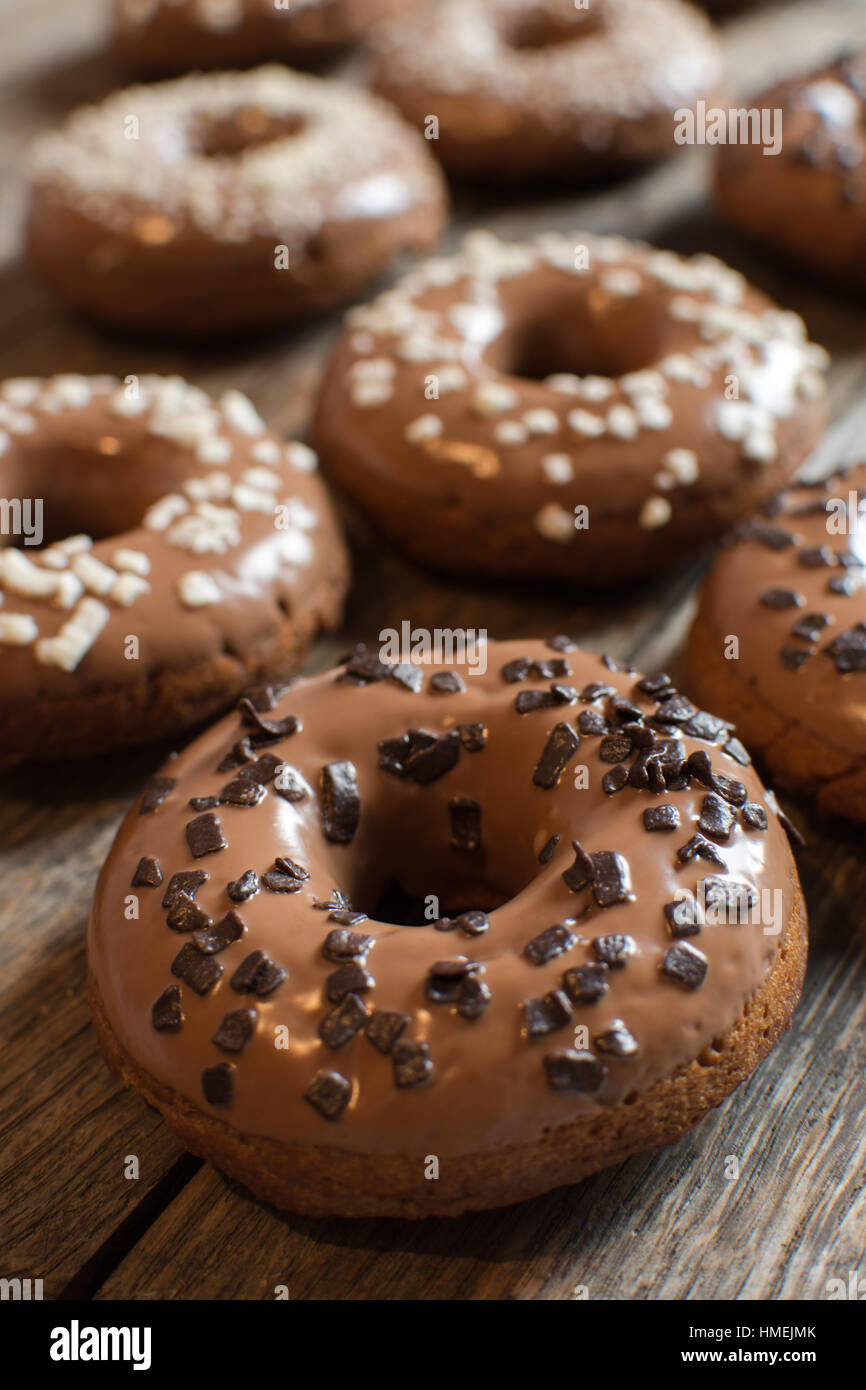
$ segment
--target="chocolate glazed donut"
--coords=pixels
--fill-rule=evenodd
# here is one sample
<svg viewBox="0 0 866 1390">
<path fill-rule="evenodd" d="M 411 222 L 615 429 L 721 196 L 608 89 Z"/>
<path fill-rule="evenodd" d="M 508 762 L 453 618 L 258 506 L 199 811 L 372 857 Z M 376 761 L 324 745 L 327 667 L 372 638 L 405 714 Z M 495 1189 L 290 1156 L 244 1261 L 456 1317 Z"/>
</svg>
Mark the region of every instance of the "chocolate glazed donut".
<svg viewBox="0 0 866 1390">
<path fill-rule="evenodd" d="M 440 0 L 436 5 L 422 5 L 375 31 L 371 40 L 377 55 L 375 78 L 377 90 L 397 105 L 412 124 L 429 135 L 431 147 L 447 168 L 466 176 L 509 180 L 559 176 L 571 182 L 674 152 L 675 113 L 703 99 L 712 104 L 722 91 L 722 59 L 717 37 L 707 19 L 681 0 L 597 0 L 583 9 L 566 0 Z"/>
<path fill-rule="evenodd" d="M 742 524 L 718 558 L 703 588 L 687 651 L 690 689 L 700 698 L 712 697 L 717 708 L 734 720 L 779 785 L 817 798 L 819 810 L 866 822 L 866 541 L 866 464 L 811 486 L 798 486 L 771 500 L 760 515 Z"/>
<path fill-rule="evenodd" d="M 341 303 L 388 265 L 400 251 L 426 249 L 436 240 L 445 218 L 446 202 L 442 177 L 424 142 L 387 104 L 360 90 L 272 66 L 245 73 L 198 75 L 112 94 L 100 106 L 78 109 L 61 131 L 39 138 L 32 157 L 28 243 L 32 264 L 62 301 L 74 309 L 117 327 L 193 337 L 277 323 Z"/>
<path fill-rule="evenodd" d="M 682 563 L 703 543 L 787 481 L 814 442 L 824 422 L 824 350 L 808 343 L 801 319 L 781 311 L 736 273 L 711 256 L 684 258 L 616 237 L 547 235 L 530 244 L 505 244 L 486 233 L 474 233 L 457 256 L 426 262 L 369 305 L 352 310 L 324 378 L 313 440 L 331 474 L 393 540 L 415 558 L 450 571 L 611 581 L 652 573 Z"/>
<path fill-rule="evenodd" d="M 760 110 L 782 111 L 783 138 L 780 153 L 766 157 L 760 144 L 735 144 L 719 148 L 716 177 L 716 198 L 721 211 L 732 224 L 749 235 L 845 287 L 866 288 L 866 54 L 857 54 L 804 77 L 782 82 L 758 98 L 754 104 Z"/>
<path fill-rule="evenodd" d="M 661 672 L 649 678 L 559 639 L 493 644 L 424 664 L 406 654 L 357 650 L 338 671 L 254 696 L 163 768 L 124 821 L 98 882 L 88 931 L 89 979 L 95 1022 L 107 1061 L 158 1107 L 184 1143 L 276 1205 L 314 1214 L 417 1216 L 486 1208 L 532 1196 L 681 1135 L 753 1070 L 791 1020 L 804 969 L 805 921 L 794 863 L 775 809 L 728 724 L 696 709 Z"/>
<path fill-rule="evenodd" d="M 168 74 L 208 68 L 238 68 L 266 61 L 283 61 L 290 65 L 315 65 L 331 57 L 363 36 L 370 26 L 405 9 L 413 0 L 291 0 L 281 5 L 274 0 L 113 0 L 114 20 L 113 51 L 128 67 L 145 74 Z"/>
<path fill-rule="evenodd" d="M 247 684 L 264 674 L 294 670 L 318 630 L 338 623 L 348 576 L 345 550 L 311 450 L 300 443 L 285 444 L 269 432 L 249 400 L 234 390 L 215 401 L 177 377 L 88 378 L 69 374 L 48 380 L 20 379 L 0 383 L 0 497 L 28 499 L 19 518 L 31 533 L 0 552 L 0 767 L 31 759 L 102 752 L 181 730 L 227 706 Z"/>
</svg>

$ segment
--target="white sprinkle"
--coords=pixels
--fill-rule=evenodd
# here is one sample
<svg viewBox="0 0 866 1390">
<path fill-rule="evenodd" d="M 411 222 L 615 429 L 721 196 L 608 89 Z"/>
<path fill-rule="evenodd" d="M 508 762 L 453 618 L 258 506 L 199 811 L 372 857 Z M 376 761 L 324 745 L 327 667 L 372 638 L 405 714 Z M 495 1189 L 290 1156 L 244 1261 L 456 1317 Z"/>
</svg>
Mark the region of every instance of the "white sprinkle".
<svg viewBox="0 0 866 1390">
<path fill-rule="evenodd" d="M 541 461 L 541 467 L 549 481 L 556 484 L 564 484 L 570 482 L 574 475 L 573 465 L 568 455 L 560 453 L 547 454 Z"/>
<path fill-rule="evenodd" d="M 581 390 L 581 378 L 574 374 L 558 373 L 546 378 L 544 384 L 551 389 L 559 393 L 571 395 L 579 395 Z"/>
<path fill-rule="evenodd" d="M 55 637 L 40 639 L 36 644 L 36 658 L 44 664 L 56 666 L 65 671 L 70 672 L 76 669 L 110 618 L 110 610 L 96 599 L 87 597 L 82 599 L 69 619 L 64 623 Z"/>
<path fill-rule="evenodd" d="M 369 409 L 378 407 L 387 403 L 393 396 L 393 386 L 389 380 L 374 378 L 353 380 L 349 389 L 351 403 L 358 409 Z"/>
<path fill-rule="evenodd" d="M 697 455 L 694 451 L 682 448 L 676 448 L 667 452 L 662 458 L 662 462 L 665 467 L 680 484 L 686 485 L 695 481 L 699 473 L 699 463 Z"/>
<path fill-rule="evenodd" d="M 536 528 L 546 539 L 561 543 L 565 543 L 573 540 L 576 533 L 574 525 L 574 515 L 563 508 L 560 504 L 552 502 L 542 507 L 534 518 Z"/>
<path fill-rule="evenodd" d="M 117 570 L 131 573 L 141 576 L 145 576 L 150 572 L 151 562 L 148 556 L 143 552 L 129 548 L 123 547 L 116 550 L 112 557 L 112 563 Z"/>
<path fill-rule="evenodd" d="M 488 417 L 513 408 L 518 404 L 519 397 L 517 391 L 503 383 L 493 380 L 479 382 L 472 394 L 472 407 L 481 416 Z"/>
<path fill-rule="evenodd" d="M 64 551 L 68 556 L 78 555 L 90 550 L 93 545 L 93 539 L 87 535 L 80 533 L 64 539 L 57 543 L 58 547 Z"/>
<path fill-rule="evenodd" d="M 200 441 L 196 449 L 196 457 L 199 462 L 207 466 L 218 466 L 227 463 L 232 457 L 234 450 L 234 446 L 231 440 L 218 436 L 211 436 Z"/>
<path fill-rule="evenodd" d="M 506 446 L 517 446 L 526 442 L 529 436 L 529 432 L 525 425 L 515 420 L 505 420 L 497 423 L 494 428 L 493 435 L 497 442 Z"/>
<path fill-rule="evenodd" d="M 523 412 L 523 422 L 531 434 L 548 435 L 558 433 L 560 426 L 560 420 L 554 411 L 546 408 L 533 408 Z"/>
<path fill-rule="evenodd" d="M 40 560 L 43 567 L 54 570 L 61 570 L 66 569 L 69 563 L 69 557 L 59 546 L 53 546 L 43 550 L 39 554 Z"/>
<path fill-rule="evenodd" d="M 442 421 L 437 415 L 427 414 L 418 417 L 407 426 L 404 432 L 406 439 L 411 443 L 420 443 L 426 440 L 440 436 L 443 431 Z"/>
<path fill-rule="evenodd" d="M 65 405 L 71 408 L 84 408 L 91 402 L 93 395 L 90 381 L 84 375 L 70 374 L 55 376 L 49 383 L 49 388 L 55 392 Z"/>
<path fill-rule="evenodd" d="M 133 573 L 127 572 L 118 576 L 109 593 L 111 600 L 121 606 L 129 607 L 140 597 L 151 591 L 151 586 L 145 579 Z"/>
<path fill-rule="evenodd" d="M 104 595 L 109 592 L 117 578 L 116 572 L 93 555 L 89 553 L 83 553 L 73 558 L 71 569 L 89 592 L 99 595 Z"/>
<path fill-rule="evenodd" d="M 778 447 L 775 435 L 770 431 L 754 430 L 747 435 L 743 443 L 742 450 L 743 457 L 762 463 L 770 463 L 777 457 Z"/>
<path fill-rule="evenodd" d="M 665 395 L 668 389 L 667 384 L 661 373 L 651 369 L 647 369 L 626 374 L 620 380 L 620 386 L 628 395 L 643 396 L 641 395 L 661 396 Z"/>
<path fill-rule="evenodd" d="M 0 388 L 0 396 L 11 405 L 19 409 L 28 409 L 35 401 L 40 392 L 42 385 L 41 379 L 35 378 L 10 378 L 5 381 Z"/>
<path fill-rule="evenodd" d="M 231 495 L 232 485 L 232 479 L 229 474 L 220 470 L 211 473 L 205 478 L 188 478 L 183 485 L 185 492 L 190 499 L 197 502 L 226 499 Z"/>
<path fill-rule="evenodd" d="M 38 567 L 20 550 L 11 547 L 0 550 L 0 581 L 6 589 L 30 597 L 49 597 L 56 592 L 61 576 L 56 573 Z"/>
<path fill-rule="evenodd" d="M 579 380 L 579 394 L 585 400 L 592 402 L 600 402 L 609 398 L 615 390 L 615 383 L 611 378 L 595 375 L 589 375 Z"/>
<path fill-rule="evenodd" d="M 377 357 L 354 362 L 350 370 L 351 374 L 355 379 L 364 380 L 375 378 L 379 380 L 392 380 L 396 371 L 394 360 L 386 357 Z"/>
<path fill-rule="evenodd" d="M 255 488 L 243 483 L 238 483 L 232 488 L 231 497 L 235 505 L 239 510 L 244 512 L 259 511 L 269 513 L 273 511 L 274 503 L 274 496 L 272 491 Z"/>
<path fill-rule="evenodd" d="M 317 511 L 298 497 L 288 497 L 281 505 L 282 511 L 290 527 L 305 530 L 315 529 L 319 519 Z"/>
<path fill-rule="evenodd" d="M 147 529 L 155 531 L 166 531 L 175 520 L 189 510 L 189 505 L 186 499 L 178 494 L 167 494 L 151 506 L 146 512 L 143 519 L 143 524 Z"/>
<path fill-rule="evenodd" d="M 209 605 L 218 602 L 221 596 L 219 588 L 213 579 L 208 573 L 201 571 L 188 571 L 178 579 L 177 588 L 181 602 L 187 607 L 195 608 Z"/>
<path fill-rule="evenodd" d="M 263 467 L 247 468 L 242 475 L 242 481 L 253 488 L 276 491 L 281 485 L 281 478 L 269 468 Z"/>
<path fill-rule="evenodd" d="M 300 442 L 294 441 L 287 445 L 285 455 L 289 464 L 298 471 L 307 472 L 315 471 L 318 466 L 318 458 L 314 450 Z"/>
<path fill-rule="evenodd" d="M 704 387 L 708 385 L 710 380 L 709 372 L 699 362 L 683 353 L 671 355 L 660 364 L 661 370 L 665 376 L 672 380 L 692 384 L 699 387 Z"/>
<path fill-rule="evenodd" d="M 0 644 L 15 646 L 21 646 L 28 645 L 35 640 L 38 635 L 38 628 L 36 622 L 31 616 L 23 614 L 6 614 L 0 616 Z"/>
<path fill-rule="evenodd" d="M 638 294 L 642 287 L 641 277 L 636 270 L 626 267 L 613 267 L 600 272 L 599 281 L 604 290 L 611 294 L 624 297 L 631 297 Z"/>
<path fill-rule="evenodd" d="M 604 419 L 583 409 L 579 408 L 568 413 L 567 421 L 571 429 L 577 434 L 588 437 L 600 437 L 605 431 L 606 427 Z"/>
<path fill-rule="evenodd" d="M 240 433 L 252 436 L 258 436 L 265 432 L 266 426 L 250 399 L 238 390 L 233 389 L 223 393 L 219 400 L 219 405 L 228 424 Z"/>
<path fill-rule="evenodd" d="M 54 606 L 66 609 L 73 609 L 84 593 L 84 584 L 72 571 L 64 571 L 58 578 L 57 588 L 51 601 Z"/>
<path fill-rule="evenodd" d="M 291 529 L 284 532 L 279 539 L 278 546 L 282 558 L 286 563 L 298 565 L 308 564 L 312 556 L 313 547 L 309 537 L 302 530 Z"/>
<path fill-rule="evenodd" d="M 623 404 L 617 404 L 610 408 L 607 415 L 607 428 L 615 437 L 623 439 L 633 439 L 639 431 L 639 424 L 638 417 L 633 409 Z"/>
<path fill-rule="evenodd" d="M 106 404 L 109 413 L 119 418 L 130 419 L 134 418 L 145 412 L 150 407 L 150 401 L 144 394 L 132 395 L 127 394 L 126 388 L 122 388 L 114 393 Z"/>
<path fill-rule="evenodd" d="M 665 430 L 671 425 L 673 418 L 673 412 L 667 403 L 651 396 L 641 396 L 636 399 L 635 406 L 637 416 L 641 426 L 654 430 Z"/>
<path fill-rule="evenodd" d="M 437 378 L 440 395 L 449 393 L 463 389 L 467 384 L 468 379 L 465 370 L 457 364 L 445 363 L 436 368 L 434 373 Z"/>
<path fill-rule="evenodd" d="M 656 529 L 665 525 L 670 521 L 672 514 L 672 508 L 670 503 L 666 498 L 654 496 L 647 499 L 642 508 L 638 520 L 639 528 L 648 530 Z"/>
<path fill-rule="evenodd" d="M 265 438 L 256 441 L 250 449 L 250 457 L 256 463 L 270 466 L 279 464 L 282 455 L 280 445 L 275 439 Z"/>
</svg>

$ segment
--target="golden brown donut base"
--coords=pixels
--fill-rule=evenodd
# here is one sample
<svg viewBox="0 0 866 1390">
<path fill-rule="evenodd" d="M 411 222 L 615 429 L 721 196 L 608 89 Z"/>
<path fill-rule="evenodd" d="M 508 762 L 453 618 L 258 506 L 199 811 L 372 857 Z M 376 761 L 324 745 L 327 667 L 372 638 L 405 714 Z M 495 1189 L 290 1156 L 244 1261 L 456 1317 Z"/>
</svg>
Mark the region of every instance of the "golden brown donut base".
<svg viewBox="0 0 866 1390">
<path fill-rule="evenodd" d="M 243 68 L 261 61 L 280 61 L 299 66 L 314 66 L 335 56 L 357 41 L 370 25 L 405 10 L 410 0 L 331 0 L 327 3 L 279 12 L 262 5 L 259 12 L 246 14 L 241 25 L 226 32 L 210 30 L 201 23 L 190 23 L 180 11 L 163 9 L 149 25 L 116 25 L 111 46 L 114 57 L 135 72 L 153 75 L 178 74 L 196 69 Z"/>
<path fill-rule="evenodd" d="M 468 1210 L 485 1210 L 535 1197 L 561 1185 L 571 1184 L 639 1152 L 675 1142 L 754 1071 L 789 1025 L 801 991 L 806 961 L 806 918 L 799 887 L 794 883 L 795 900 L 775 965 L 729 1029 L 697 1058 L 633 1099 L 601 1112 L 588 1126 L 584 1119 L 549 1130 L 539 1142 L 503 1147 L 442 1162 L 439 1180 L 424 1179 L 424 1157 L 395 1154 L 369 1156 L 323 1146 L 289 1147 L 267 1138 L 242 1134 L 204 1112 L 136 1066 L 122 1049 L 106 1017 L 95 980 L 88 978 L 90 1003 L 102 1053 L 108 1065 L 158 1109 L 184 1145 L 275 1206 L 313 1216 L 392 1217 L 457 1216 Z"/>
<path fill-rule="evenodd" d="M 685 564 L 737 518 L 753 509 L 768 493 L 785 485 L 807 452 L 806 442 L 797 441 L 779 460 L 748 479 L 738 477 L 736 488 L 703 496 L 696 488 L 679 502 L 673 521 L 659 530 L 640 530 L 635 509 L 604 516 L 599 506 L 591 505 L 592 524 L 569 544 L 553 545 L 535 529 L 531 508 L 520 514 L 505 514 L 492 490 L 488 515 L 462 505 L 458 498 L 440 504 L 426 495 L 415 495 L 411 474 L 404 477 L 402 490 L 392 474 L 382 479 L 360 466 L 357 459 L 339 443 L 334 415 L 322 407 L 313 429 L 317 449 L 326 460 L 329 477 L 375 520 L 376 526 L 414 560 L 448 573 L 548 579 L 606 584 L 662 573 Z M 708 697 L 707 708 L 714 708 L 716 702 Z"/>
<path fill-rule="evenodd" d="M 861 822 L 866 821 L 866 757 L 852 766 L 850 747 L 834 744 L 832 722 L 820 734 L 781 714 L 751 680 L 744 680 L 739 674 L 737 662 L 723 657 L 724 635 L 714 630 L 707 619 L 707 601 L 703 597 L 684 652 L 685 687 L 696 701 L 711 700 L 714 709 L 736 722 L 738 735 L 767 770 L 771 780 L 784 790 L 815 797 L 819 811 Z"/>
<path fill-rule="evenodd" d="M 93 225 L 66 205 L 52 189 L 36 189 L 28 222 L 28 254 L 34 270 L 67 306 L 84 315 L 119 330 L 135 330 L 188 339 L 204 339 L 214 332 L 241 332 L 321 312 L 344 302 L 376 277 L 400 251 L 426 251 L 438 237 L 445 214 L 444 203 L 423 205 L 386 219 L 356 219 L 328 223 L 318 232 L 305 257 L 287 269 L 275 269 L 274 237 L 255 237 L 238 244 L 218 243 L 195 229 L 186 230 L 171 247 L 148 247 L 131 236 L 96 234 Z"/>
<path fill-rule="evenodd" d="M 317 631 L 335 629 L 341 618 L 343 597 L 349 580 L 347 564 L 338 556 L 332 560 L 332 571 L 306 603 L 303 611 L 290 616 L 277 612 L 278 630 L 238 653 L 226 649 L 215 659 L 197 663 L 183 670 L 164 669 L 150 679 L 116 688 L 95 688 L 60 699 L 55 695 L 15 702 L 0 700 L 0 723 L 4 731 L 5 750 L 0 756 L 0 771 L 28 762 L 98 754 L 141 744 L 189 729 L 225 710 L 248 686 L 264 679 L 290 675 L 299 668 Z"/>
</svg>

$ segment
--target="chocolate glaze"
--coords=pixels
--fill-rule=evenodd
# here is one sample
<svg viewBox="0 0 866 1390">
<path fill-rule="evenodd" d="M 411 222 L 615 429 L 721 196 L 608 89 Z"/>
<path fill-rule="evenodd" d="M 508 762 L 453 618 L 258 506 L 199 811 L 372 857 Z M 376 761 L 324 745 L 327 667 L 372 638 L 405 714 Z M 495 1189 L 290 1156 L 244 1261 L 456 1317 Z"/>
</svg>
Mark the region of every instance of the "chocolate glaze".
<svg viewBox="0 0 866 1390">
<path fill-rule="evenodd" d="M 866 620 L 866 525 L 861 516 L 859 532 L 828 531 L 828 514 L 824 509 L 834 498 L 847 504 L 851 492 L 866 499 L 866 463 L 815 486 L 792 488 L 773 501 L 768 514 L 743 525 L 730 546 L 722 550 L 703 588 L 698 622 L 711 633 L 738 635 L 740 652 L 735 667 L 740 683 L 756 689 L 785 726 L 800 727 L 814 735 L 819 743 L 833 749 L 839 761 L 835 773 L 862 763 L 866 753 L 866 670 L 841 673 L 828 649 L 841 634 Z M 791 632 L 812 615 L 821 615 L 822 621 L 809 625 L 814 641 Z M 781 656 L 783 649 L 799 652 L 805 660 L 794 670 Z M 781 608 L 773 590 L 795 595 L 797 601 Z M 851 593 L 840 593 L 833 586 L 844 580 Z M 819 557 L 828 563 L 803 563 Z"/>
<path fill-rule="evenodd" d="M 730 1026 L 777 958 L 780 940 L 754 923 L 707 925 L 692 940 L 709 962 L 705 981 L 693 990 L 662 974 L 662 961 L 672 944 L 663 905 L 708 874 L 779 892 L 785 926 L 794 900 L 796 873 L 786 838 L 753 769 L 735 762 L 720 746 L 686 737 L 683 750 L 709 753 L 714 770 L 740 781 L 769 815 L 766 833 L 736 826 L 722 850 L 729 869 L 678 860 L 676 850 L 694 831 L 707 791 L 699 781 L 666 795 L 680 809 L 681 829 L 670 838 L 645 831 L 641 812 L 660 798 L 629 786 L 613 797 L 602 792 L 598 738 L 585 738 L 571 767 L 552 789 L 533 784 L 533 772 L 552 728 L 588 706 L 577 702 L 520 716 L 514 708 L 515 686 L 499 674 L 509 659 L 551 657 L 541 642 L 490 643 L 485 675 L 454 661 L 467 687 L 459 693 L 411 692 L 391 679 L 361 685 L 328 673 L 293 685 L 269 717 L 295 715 L 303 728 L 267 750 L 300 770 L 314 794 L 290 803 L 273 791 L 252 810 L 223 804 L 218 813 L 230 848 L 194 862 L 185 841 L 189 797 L 218 794 L 227 777 L 215 769 L 241 733 L 236 715 L 223 720 L 170 763 L 175 786 L 153 814 L 134 807 L 122 825 L 97 885 L 88 933 L 89 966 L 110 1026 L 136 1064 L 203 1110 L 202 1072 L 223 1060 L 212 1039 L 226 1014 L 249 1004 L 258 1010 L 256 1031 L 236 1058 L 232 1103 L 210 1110 L 241 1130 L 290 1143 L 314 1143 L 365 1152 L 462 1154 L 539 1136 L 546 1127 L 621 1101 L 691 1060 Z M 368 1007 L 411 1017 L 400 1038 L 402 1063 L 428 1043 L 434 1072 L 427 1085 L 396 1087 L 393 1064 L 360 1032 L 340 1050 L 330 1049 L 316 1032 L 330 1005 L 327 982 L 335 968 L 321 949 L 334 924 L 314 903 L 339 902 L 335 889 L 372 914 L 393 877 L 414 897 L 437 894 L 442 918 L 472 907 L 487 909 L 490 929 L 471 937 L 446 920 L 410 928 L 372 919 L 354 923 L 349 930 L 371 938 L 361 996 Z M 143 856 L 157 857 L 166 883 L 177 871 L 207 868 L 194 901 L 218 921 L 232 905 L 225 886 L 251 867 L 261 874 L 283 855 L 310 871 L 293 895 L 261 891 L 235 908 L 247 925 L 245 935 L 215 958 L 226 966 L 218 982 L 202 997 L 182 984 L 184 1023 L 177 1032 L 155 1030 L 150 1011 L 174 978 L 170 968 L 184 938 L 165 926 L 163 887 L 130 889 L 130 880 Z M 522 1003 L 559 989 L 564 971 L 598 959 L 595 937 L 631 937 L 602 998 L 575 1006 L 571 1024 L 533 1042 L 521 1033 Z M 453 769 L 426 785 L 379 766 L 377 744 L 417 727 L 440 735 L 467 721 L 482 722 L 490 733 L 482 752 L 464 752 Z M 574 1046 L 572 1024 L 587 1024 L 591 1040 L 607 1033 L 604 1084 L 592 1095 L 555 1089 L 545 1080 L 545 1053 Z M 350 844 L 328 842 L 321 831 L 321 768 L 350 761 L 357 772 L 361 817 Z M 609 851 L 625 859 L 630 887 L 625 900 L 602 909 L 591 891 L 570 892 L 561 875 L 575 863 L 574 837 L 591 863 L 616 868 Z M 657 701 L 636 691 L 634 674 L 609 670 L 598 656 L 574 650 L 567 655 L 575 688 L 601 679 L 652 716 Z M 334 1071 L 351 1082 L 351 1097 L 339 1121 L 328 1122 L 303 1096 L 319 1071 Z M 239 993 L 229 983 L 240 965 L 258 950 L 289 975 L 263 999 Z M 474 853 L 452 847 L 449 805 L 455 797 L 470 797 L 482 807 L 482 848 Z M 430 1002 L 428 982 L 454 978 L 456 957 L 468 957 L 476 1015 L 468 1004 Z M 541 932 L 573 918 L 574 945 L 538 964 L 524 950 Z M 141 908 L 138 920 L 124 920 L 124 901 L 135 890 Z M 572 769 L 583 762 L 589 768 L 589 789 L 576 789 Z M 274 1028 L 288 1027 L 289 1050 L 274 1047 Z M 626 1029 L 638 1046 L 617 1049 Z"/>
<path fill-rule="evenodd" d="M 55 380 L 0 384 L 0 430 L 11 419 L 20 423 L 0 458 L 0 496 L 43 498 L 46 549 L 18 546 L 27 560 L 47 575 L 47 546 L 78 530 L 96 537 L 86 553 L 112 567 L 118 550 L 130 550 L 146 558 L 148 590 L 126 607 L 106 595 L 92 595 L 107 609 L 106 625 L 73 671 L 39 660 L 39 640 L 55 636 L 75 611 L 12 588 L 0 554 L 0 621 L 16 613 L 34 621 L 39 637 L 23 646 L 3 645 L 0 705 L 128 687 L 167 669 L 181 672 L 229 651 L 242 657 L 274 641 L 288 614 L 299 617 L 319 603 L 322 584 L 330 577 L 338 588 L 345 573 L 345 555 L 333 511 L 309 449 L 286 444 L 268 431 L 247 402 L 251 434 L 230 423 L 232 412 L 176 379 L 142 377 L 140 412 L 126 417 L 124 387 L 112 378 L 61 378 L 75 381 L 87 401 L 75 406 L 58 401 Z M 222 551 L 196 552 L 172 541 L 173 529 L 151 530 L 146 520 L 149 509 L 167 495 L 179 498 L 186 508 L 179 520 L 192 516 L 196 504 L 188 491 L 193 480 L 213 481 L 216 474 L 227 477 L 231 495 L 213 500 L 213 506 L 236 511 L 237 538 Z M 215 465 L 199 461 L 194 441 L 156 433 L 161 418 L 169 429 L 182 429 L 185 411 L 189 429 L 201 418 L 205 434 L 221 441 L 231 456 Z M 271 472 L 274 486 L 258 493 L 263 510 L 236 508 L 232 493 L 251 469 Z M 195 608 L 183 603 L 179 587 L 190 571 L 203 573 L 216 584 L 216 601 Z M 300 524 L 277 530 L 274 508 L 286 503 Z M 33 392 L 32 402 L 8 415 L 10 399 L 26 399 L 25 390 Z M 127 636 L 138 637 L 138 660 L 125 657 Z M 263 448 L 271 463 L 255 457 Z"/>
</svg>

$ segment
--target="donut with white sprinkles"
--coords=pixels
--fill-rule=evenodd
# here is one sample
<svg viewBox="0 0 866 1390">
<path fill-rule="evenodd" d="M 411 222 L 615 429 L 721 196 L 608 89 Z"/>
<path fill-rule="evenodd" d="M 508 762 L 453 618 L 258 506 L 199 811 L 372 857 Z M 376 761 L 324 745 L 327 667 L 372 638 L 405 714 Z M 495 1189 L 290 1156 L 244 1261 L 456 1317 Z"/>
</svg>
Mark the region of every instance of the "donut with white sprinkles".
<svg viewBox="0 0 866 1390">
<path fill-rule="evenodd" d="M 729 724 L 679 697 L 665 672 L 645 679 L 626 664 L 554 640 L 487 644 L 487 663 L 401 664 L 360 648 L 336 671 L 297 681 L 268 709 L 255 694 L 166 765 L 122 824 L 97 885 L 88 938 L 90 998 L 107 1062 L 159 1109 L 184 1144 L 278 1206 L 311 1214 L 420 1216 L 494 1207 L 576 1180 L 639 1150 L 675 1140 L 752 1071 L 788 1024 L 799 993 L 805 958 L 805 913 L 784 825 Z M 580 716 L 591 711 L 622 736 L 619 785 L 605 787 L 601 728 L 579 733 Z M 520 714 L 514 690 L 546 692 L 553 683 L 570 693 Z M 134 933 L 121 912 L 131 892 L 139 903 Z M 258 789 L 249 800 L 230 794 L 227 777 Z M 429 1154 L 440 1160 L 436 1182 L 425 1176 Z M 711 858 L 682 850 L 696 842 L 715 851 Z M 436 681 L 447 669 L 460 683 Z"/>
<path fill-rule="evenodd" d="M 228 706 L 249 683 L 287 675 L 297 667 L 316 633 L 339 622 L 349 569 L 338 526 L 309 446 L 284 442 L 269 431 L 250 400 L 234 389 L 215 399 L 178 377 L 88 377 L 69 374 L 48 379 L 20 378 L 0 382 L 0 496 L 25 495 L 20 519 L 25 532 L 0 551 L 0 767 L 32 759 L 93 754 L 178 732 Z M 256 746 L 270 741 L 268 717 L 248 710 L 245 742 Z M 227 798 L 234 804 L 249 804 L 242 784 Z"/>
<path fill-rule="evenodd" d="M 385 268 L 400 251 L 426 249 L 436 240 L 445 218 L 446 199 L 441 174 L 424 141 L 388 104 L 361 90 L 271 65 L 246 73 L 200 74 L 114 93 L 99 105 L 77 109 L 60 131 L 42 136 L 34 146 L 29 173 L 28 249 L 33 266 L 65 305 L 114 327 L 193 338 L 278 323 L 342 303 Z"/>
<path fill-rule="evenodd" d="M 617 237 L 549 234 L 525 244 L 504 243 L 487 232 L 474 232 L 456 255 L 423 263 L 371 303 L 351 310 L 323 381 L 313 440 L 329 473 L 401 548 L 417 559 L 448 571 L 612 581 L 653 573 L 683 563 L 699 546 L 787 482 L 820 433 L 825 417 L 825 350 L 808 342 L 801 318 L 778 308 L 734 270 L 708 255 L 685 258 Z"/>
</svg>

